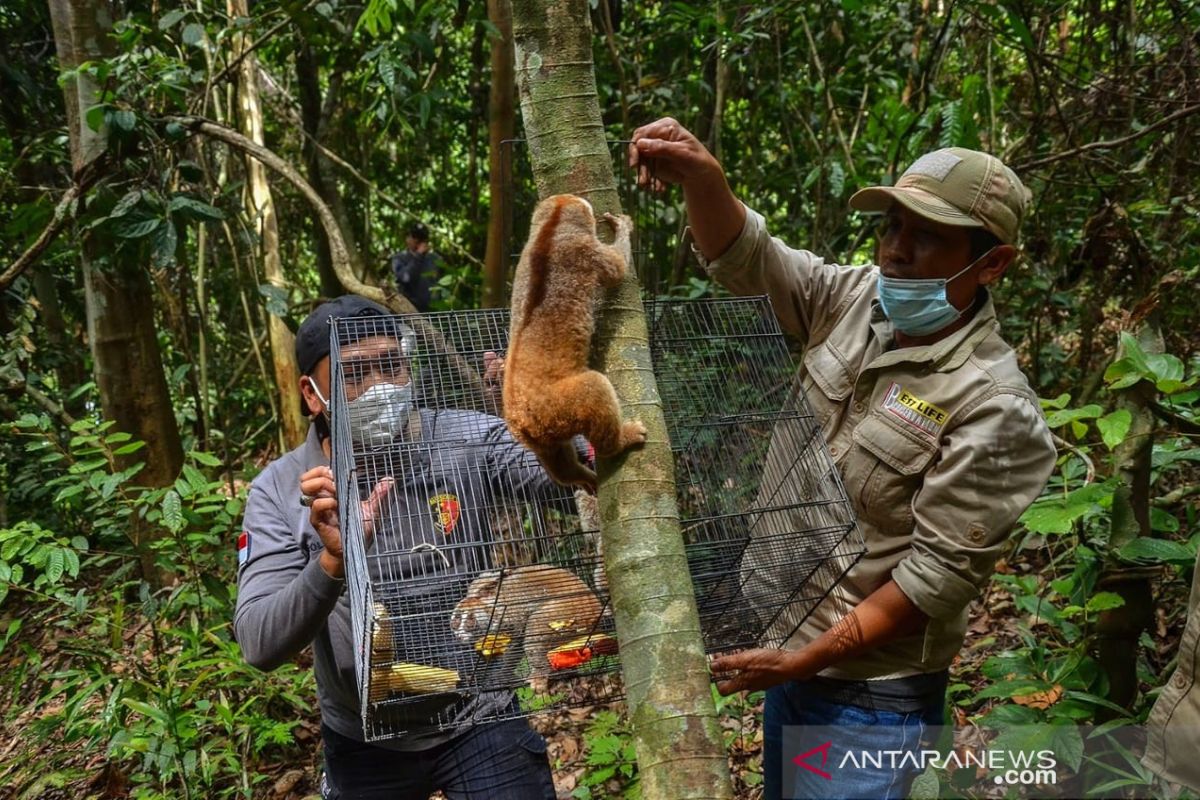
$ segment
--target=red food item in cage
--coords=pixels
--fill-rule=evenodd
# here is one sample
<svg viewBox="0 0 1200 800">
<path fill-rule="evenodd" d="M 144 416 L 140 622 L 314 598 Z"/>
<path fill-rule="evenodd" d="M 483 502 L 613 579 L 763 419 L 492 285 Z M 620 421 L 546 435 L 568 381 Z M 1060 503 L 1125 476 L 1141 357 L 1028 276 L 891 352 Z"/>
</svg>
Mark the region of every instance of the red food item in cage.
<svg viewBox="0 0 1200 800">
<path fill-rule="evenodd" d="M 607 635 L 581 637 L 566 643 L 548 652 L 547 657 L 550 667 L 556 670 L 566 669 L 579 666 L 587 662 L 597 654 L 604 655 L 615 654 L 618 650 L 617 640 Z"/>
<path fill-rule="evenodd" d="M 548 662 L 552 669 L 559 670 L 580 666 L 590 660 L 593 656 L 593 651 L 590 646 L 572 650 L 556 650 L 547 654 Z"/>
</svg>

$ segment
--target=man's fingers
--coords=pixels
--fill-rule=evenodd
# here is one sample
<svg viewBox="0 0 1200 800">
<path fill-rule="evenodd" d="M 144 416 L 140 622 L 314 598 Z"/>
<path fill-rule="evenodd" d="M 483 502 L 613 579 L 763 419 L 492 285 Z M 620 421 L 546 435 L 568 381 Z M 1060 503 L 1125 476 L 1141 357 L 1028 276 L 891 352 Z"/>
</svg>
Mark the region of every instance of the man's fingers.
<svg viewBox="0 0 1200 800">
<path fill-rule="evenodd" d="M 679 133 L 681 127 L 675 119 L 668 117 L 664 117 L 637 128 L 630 137 L 635 143 L 640 139 L 649 137 L 658 138 L 671 137 Z"/>
<path fill-rule="evenodd" d="M 338 504 L 336 498 L 332 497 L 318 497 L 313 502 L 311 506 L 310 519 L 315 529 L 317 521 L 328 524 L 329 522 L 327 515 L 332 517 L 332 520 L 335 524 L 337 520 L 337 512 Z"/>
<path fill-rule="evenodd" d="M 366 502 L 367 508 L 371 518 L 375 517 L 381 504 L 392 488 L 395 482 L 394 478 L 389 476 L 382 479 L 376 484 Z"/>
<path fill-rule="evenodd" d="M 303 494 L 315 496 L 321 495 L 332 496 L 336 495 L 336 486 L 331 478 L 325 477 L 308 478 L 301 481 L 300 488 Z"/>
</svg>

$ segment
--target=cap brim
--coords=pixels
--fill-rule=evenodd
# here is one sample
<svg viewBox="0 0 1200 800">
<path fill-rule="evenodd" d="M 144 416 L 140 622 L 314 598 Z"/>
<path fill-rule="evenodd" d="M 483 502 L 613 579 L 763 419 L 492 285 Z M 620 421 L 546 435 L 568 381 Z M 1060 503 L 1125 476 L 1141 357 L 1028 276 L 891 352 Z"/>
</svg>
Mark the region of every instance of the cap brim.
<svg viewBox="0 0 1200 800">
<path fill-rule="evenodd" d="M 912 187 L 903 188 L 891 187 L 868 187 L 857 192 L 850 198 L 850 206 L 859 211 L 885 213 L 894 203 L 898 202 L 918 215 L 935 222 L 965 227 L 985 228 L 981 222 L 969 216 L 950 203 L 928 192 Z"/>
</svg>

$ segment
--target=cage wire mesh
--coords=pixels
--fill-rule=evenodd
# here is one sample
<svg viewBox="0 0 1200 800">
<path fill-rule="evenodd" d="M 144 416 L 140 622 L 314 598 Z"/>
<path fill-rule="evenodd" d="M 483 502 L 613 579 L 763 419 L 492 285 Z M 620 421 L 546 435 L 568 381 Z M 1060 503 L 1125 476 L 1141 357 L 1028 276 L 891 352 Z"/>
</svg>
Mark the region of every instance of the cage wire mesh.
<svg viewBox="0 0 1200 800">
<path fill-rule="evenodd" d="M 333 460 L 341 511 L 364 734 L 371 741 L 409 732 L 519 716 L 549 708 L 610 702 L 620 698 L 619 660 L 593 500 L 551 483 L 532 454 L 512 440 L 498 414 L 499 387 L 486 384 L 485 354 L 507 349 L 508 310 L 477 310 L 420 315 L 334 319 L 331 333 Z M 795 381 L 795 366 L 765 298 L 656 302 L 647 305 L 653 361 L 672 442 L 685 544 L 707 652 L 782 644 L 864 552 L 848 500 L 815 421 Z"/>
</svg>

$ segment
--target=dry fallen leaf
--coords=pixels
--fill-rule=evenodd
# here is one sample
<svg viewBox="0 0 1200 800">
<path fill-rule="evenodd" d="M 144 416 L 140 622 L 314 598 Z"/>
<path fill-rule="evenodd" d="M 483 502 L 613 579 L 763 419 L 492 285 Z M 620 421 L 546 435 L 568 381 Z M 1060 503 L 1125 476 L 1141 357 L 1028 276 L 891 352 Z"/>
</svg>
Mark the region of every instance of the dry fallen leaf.
<svg viewBox="0 0 1200 800">
<path fill-rule="evenodd" d="M 1013 702 L 1020 705 L 1039 710 L 1045 710 L 1059 701 L 1062 697 L 1064 689 L 1061 685 L 1055 684 L 1052 688 L 1027 694 L 1014 696 Z"/>
</svg>

